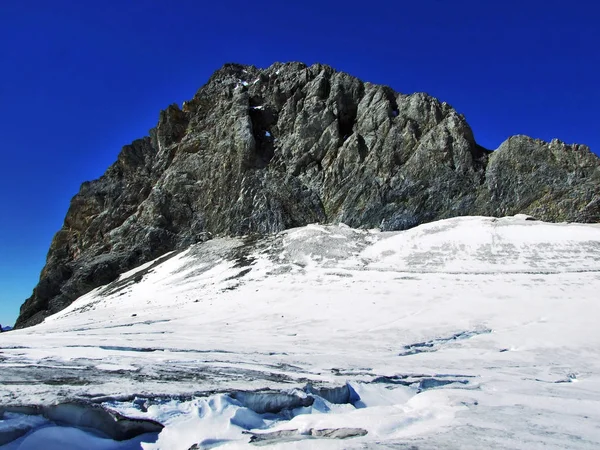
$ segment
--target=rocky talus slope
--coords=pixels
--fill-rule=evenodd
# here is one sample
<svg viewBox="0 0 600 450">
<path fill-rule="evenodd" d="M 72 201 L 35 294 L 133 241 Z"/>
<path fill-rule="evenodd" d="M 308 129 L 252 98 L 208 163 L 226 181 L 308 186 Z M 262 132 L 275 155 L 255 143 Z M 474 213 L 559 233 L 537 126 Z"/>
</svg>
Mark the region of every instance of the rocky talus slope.
<svg viewBox="0 0 600 450">
<path fill-rule="evenodd" d="M 121 272 L 166 253 L 218 235 L 264 234 L 316 222 L 343 222 L 353 227 L 380 227 L 385 230 L 406 229 L 428 221 L 464 215 L 502 216 L 525 213 L 546 221 L 600 222 L 600 160 L 584 145 L 568 145 L 556 140 L 549 143 L 523 136 L 511 137 L 493 152 L 478 146 L 464 117 L 447 104 L 422 93 L 403 95 L 388 87 L 365 82 L 324 65 L 275 64 L 265 70 L 229 63 L 216 72 L 189 102 L 162 110 L 157 126 L 145 137 L 125 146 L 114 163 L 99 180 L 84 183 L 72 201 L 63 225 L 53 239 L 40 280 L 31 297 L 23 304 L 17 327 L 32 326 L 92 289 L 115 279 Z"/>
</svg>

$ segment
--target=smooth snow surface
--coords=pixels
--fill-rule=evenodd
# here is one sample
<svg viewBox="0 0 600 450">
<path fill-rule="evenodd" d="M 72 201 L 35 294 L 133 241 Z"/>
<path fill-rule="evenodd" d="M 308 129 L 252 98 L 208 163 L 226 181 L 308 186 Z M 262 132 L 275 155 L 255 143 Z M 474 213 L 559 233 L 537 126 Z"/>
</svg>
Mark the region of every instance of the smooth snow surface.
<svg viewBox="0 0 600 450">
<path fill-rule="evenodd" d="M 147 264 L 86 295 L 39 326 L 0 335 L 0 403 L 5 405 L 48 404 L 78 398 L 100 403 L 127 416 L 154 419 L 166 426 L 157 438 L 120 443 L 92 440 L 88 448 L 188 449 L 195 444 L 200 448 L 247 448 L 252 435 L 282 431 L 280 440 L 259 442 L 270 448 L 506 448 L 529 449 L 600 448 L 600 225 L 548 224 L 518 216 L 504 219 L 469 217 L 444 220 L 401 232 L 358 231 L 344 226 L 306 226 L 263 239 L 220 238 L 191 247 L 159 264 Z M 38 424 L 30 433 L 6 446 L 12 449 L 29 439 L 38 442 L 56 437 L 56 426 Z M 340 440 L 333 429 L 362 429 L 368 433 Z M 87 442 L 83 430 L 71 429 L 73 442 Z M 6 416 L 0 425 L 12 429 Z M 247 392 L 268 389 L 258 395 Z"/>
</svg>

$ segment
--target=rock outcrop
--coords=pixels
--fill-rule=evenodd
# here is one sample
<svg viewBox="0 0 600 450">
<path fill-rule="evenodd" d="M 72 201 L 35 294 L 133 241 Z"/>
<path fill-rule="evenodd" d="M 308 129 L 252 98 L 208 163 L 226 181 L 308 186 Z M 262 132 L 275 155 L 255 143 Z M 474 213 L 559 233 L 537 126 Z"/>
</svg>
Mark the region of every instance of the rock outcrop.
<svg viewBox="0 0 600 450">
<path fill-rule="evenodd" d="M 380 227 L 386 230 L 406 229 L 428 221 L 464 215 L 486 215 L 499 216 L 525 213 L 547 221 L 599 222 L 600 218 L 600 160 L 584 145 L 568 145 L 556 140 L 549 143 L 522 136 L 511 137 L 493 152 L 478 146 L 464 117 L 447 104 L 422 93 L 408 95 L 396 93 L 389 87 L 366 83 L 324 65 L 277 64 L 265 69 L 226 63 L 181 109 L 174 104 L 161 112 L 158 124 L 148 136 L 124 147 L 115 162 L 100 179 L 84 183 L 72 201 L 63 226 L 53 239 L 38 285 L 23 306 L 16 327 L 32 326 L 92 289 L 115 279 L 119 273 L 170 251 L 222 234 L 270 233 L 315 222 L 343 222 L 354 227 Z"/>
</svg>

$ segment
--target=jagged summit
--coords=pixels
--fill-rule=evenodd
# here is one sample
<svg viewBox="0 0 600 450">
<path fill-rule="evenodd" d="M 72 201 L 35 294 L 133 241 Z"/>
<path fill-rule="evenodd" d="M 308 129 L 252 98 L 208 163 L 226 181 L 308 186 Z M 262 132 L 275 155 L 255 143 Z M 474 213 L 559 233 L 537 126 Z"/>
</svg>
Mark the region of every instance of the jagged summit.
<svg viewBox="0 0 600 450">
<path fill-rule="evenodd" d="M 53 239 L 39 283 L 21 309 L 17 327 L 33 325 L 70 304 L 77 297 L 116 278 L 122 272 L 170 251 L 219 235 L 265 234 L 311 223 L 345 223 L 351 226 L 400 230 L 438 219 L 468 215 L 504 216 L 523 212 L 547 221 L 599 222 L 600 218 L 600 160 L 584 146 L 553 141 L 548 143 L 523 136 L 511 137 L 493 153 L 478 145 L 465 118 L 446 103 L 422 93 L 400 94 L 385 86 L 370 84 L 321 64 L 277 63 L 266 69 L 236 64 L 223 65 L 182 109 L 173 104 L 160 113 L 158 124 L 146 137 L 124 146 L 116 161 L 99 180 L 84 183 L 72 201 L 63 226 Z"/>
</svg>

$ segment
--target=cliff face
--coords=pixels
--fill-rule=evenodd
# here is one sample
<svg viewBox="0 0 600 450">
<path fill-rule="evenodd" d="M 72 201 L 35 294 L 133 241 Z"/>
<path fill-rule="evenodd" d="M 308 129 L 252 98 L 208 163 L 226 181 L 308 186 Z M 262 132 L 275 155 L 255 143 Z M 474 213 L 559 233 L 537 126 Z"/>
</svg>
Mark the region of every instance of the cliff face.
<svg viewBox="0 0 600 450">
<path fill-rule="evenodd" d="M 524 136 L 511 137 L 492 153 L 476 144 L 467 121 L 450 106 L 422 93 L 402 95 L 387 87 L 364 82 L 324 65 L 276 64 L 264 70 L 229 63 L 217 72 L 182 109 L 174 104 L 161 112 L 158 124 L 148 136 L 124 147 L 113 165 L 100 179 L 84 183 L 71 203 L 62 229 L 54 236 L 40 280 L 31 297 L 23 304 L 17 327 L 34 325 L 90 290 L 115 279 L 119 273 L 172 250 L 211 238 L 211 234 L 269 233 L 314 222 L 343 222 L 354 227 L 380 227 L 386 230 L 406 229 L 428 221 L 463 215 L 510 215 L 523 212 L 547 221 L 600 222 L 600 160 L 585 146 L 535 140 Z"/>
</svg>

